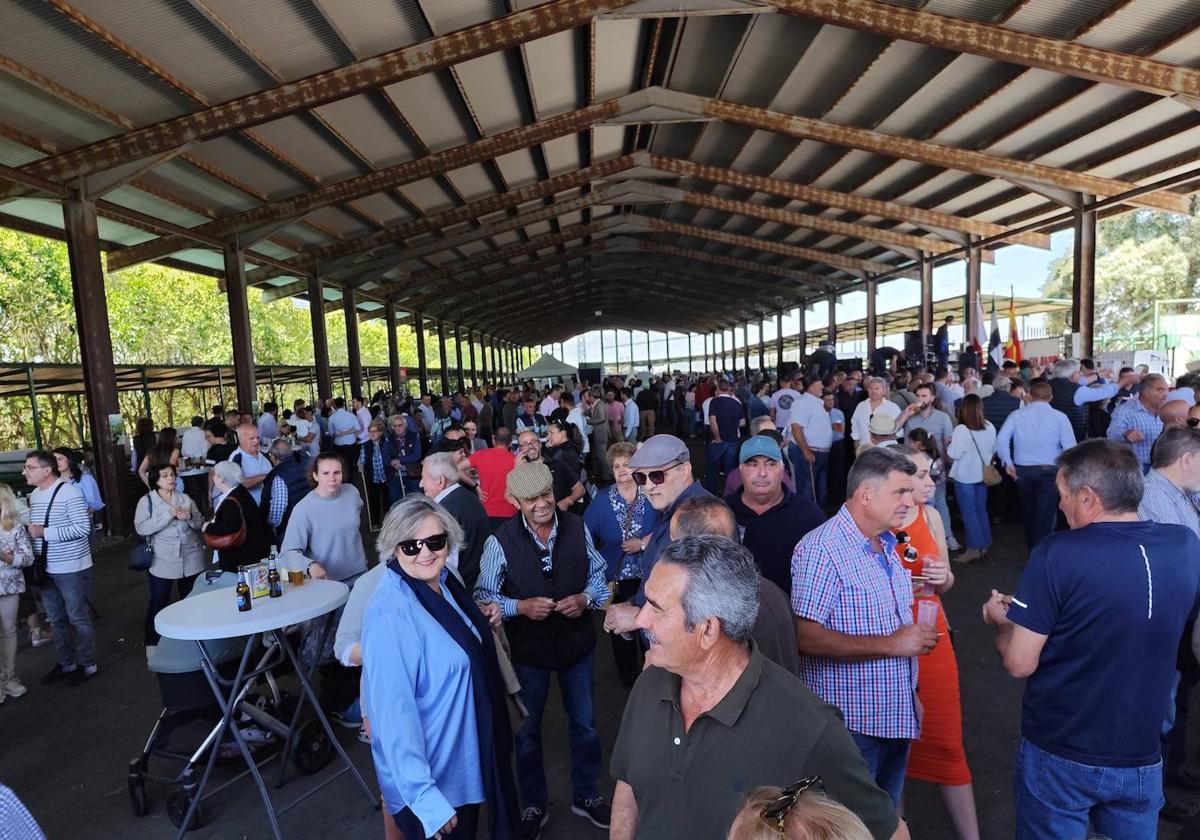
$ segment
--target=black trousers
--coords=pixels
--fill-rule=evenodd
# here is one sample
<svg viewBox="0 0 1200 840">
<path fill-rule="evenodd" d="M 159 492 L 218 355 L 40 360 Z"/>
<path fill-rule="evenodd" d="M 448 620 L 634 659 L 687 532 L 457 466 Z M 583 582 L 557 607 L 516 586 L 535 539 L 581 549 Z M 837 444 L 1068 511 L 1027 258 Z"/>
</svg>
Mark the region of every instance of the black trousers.
<svg viewBox="0 0 1200 840">
<path fill-rule="evenodd" d="M 638 633 L 630 639 L 623 638 L 621 634 L 615 633 L 610 635 L 614 658 L 619 676 L 626 687 L 632 687 L 642 669 L 640 661 L 641 649 Z M 613 604 L 628 602 L 637 592 L 641 582 L 639 578 L 617 581 Z"/>
<path fill-rule="evenodd" d="M 369 481 L 366 484 L 366 493 L 371 525 L 375 530 L 381 526 L 383 517 L 388 511 L 389 486 L 386 482 L 377 484 Z"/>
<path fill-rule="evenodd" d="M 177 588 L 181 600 L 190 594 L 198 574 L 178 579 L 166 579 L 157 577 L 147 572 L 149 583 L 149 598 L 144 629 L 145 645 L 150 646 L 158 644 L 160 637 L 154 627 L 154 620 L 157 614 L 171 603 L 172 588 Z"/>
</svg>

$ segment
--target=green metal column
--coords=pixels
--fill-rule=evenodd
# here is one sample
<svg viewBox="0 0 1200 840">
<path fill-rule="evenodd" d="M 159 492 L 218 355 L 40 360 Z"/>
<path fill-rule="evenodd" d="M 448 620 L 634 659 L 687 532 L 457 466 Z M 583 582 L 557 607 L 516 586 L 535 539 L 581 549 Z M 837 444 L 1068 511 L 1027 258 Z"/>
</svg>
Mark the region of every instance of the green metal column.
<svg viewBox="0 0 1200 840">
<path fill-rule="evenodd" d="M 38 408 L 35 381 L 33 375 L 32 365 L 27 364 L 26 369 L 27 381 L 32 413 L 32 419 L 36 448 L 39 449 L 44 449 L 43 437 L 40 419 L 40 413 Z"/>
</svg>

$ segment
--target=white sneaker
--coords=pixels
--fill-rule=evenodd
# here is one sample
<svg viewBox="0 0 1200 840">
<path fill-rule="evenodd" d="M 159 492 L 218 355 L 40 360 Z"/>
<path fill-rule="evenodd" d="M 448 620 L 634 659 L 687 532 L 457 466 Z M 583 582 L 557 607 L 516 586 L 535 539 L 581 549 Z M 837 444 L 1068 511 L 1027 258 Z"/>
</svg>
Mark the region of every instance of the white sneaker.
<svg viewBox="0 0 1200 840">
<path fill-rule="evenodd" d="M 16 698 L 22 696 L 27 693 L 27 689 L 17 678 L 11 678 L 3 684 L 3 690 L 0 694 L 4 696 Z M 0 698 L 1 703 L 3 698 Z"/>
<path fill-rule="evenodd" d="M 948 533 L 947 536 L 947 547 L 949 551 L 957 551 L 962 550 L 962 547 L 952 535 Z"/>
</svg>

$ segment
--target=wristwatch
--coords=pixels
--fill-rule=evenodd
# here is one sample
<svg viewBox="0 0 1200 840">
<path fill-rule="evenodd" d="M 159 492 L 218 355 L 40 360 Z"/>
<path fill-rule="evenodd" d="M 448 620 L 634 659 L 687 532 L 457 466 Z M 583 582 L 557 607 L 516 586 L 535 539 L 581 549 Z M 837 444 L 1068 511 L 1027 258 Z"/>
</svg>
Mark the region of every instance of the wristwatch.
<svg viewBox="0 0 1200 840">
<path fill-rule="evenodd" d="M 594 600 L 590 594 L 584 591 L 583 595 L 585 599 L 585 609 L 592 609 L 594 602 Z"/>
</svg>

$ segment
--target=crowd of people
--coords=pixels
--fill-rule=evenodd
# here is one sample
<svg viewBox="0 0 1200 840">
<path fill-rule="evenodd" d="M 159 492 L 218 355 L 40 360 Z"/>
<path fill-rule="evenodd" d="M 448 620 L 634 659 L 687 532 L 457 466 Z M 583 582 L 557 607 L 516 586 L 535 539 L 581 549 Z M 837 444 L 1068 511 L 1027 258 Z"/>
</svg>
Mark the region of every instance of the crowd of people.
<svg viewBox="0 0 1200 840">
<path fill-rule="evenodd" d="M 265 406 L 259 417 L 218 406 L 182 431 L 139 422 L 128 464 L 146 486 L 135 508 L 134 529 L 149 545 L 145 648 L 155 655 L 154 616 L 212 566 L 229 574 L 276 551 L 287 566 L 353 587 L 334 638 L 304 658 L 320 665 L 322 705 L 370 746 L 391 837 L 475 838 L 483 821 L 490 837 L 535 840 L 552 817 L 541 738 L 551 683 L 556 678 L 567 720 L 572 813 L 617 838 L 905 838 L 904 780 L 934 782 L 959 840 L 980 838 L 951 628 L 942 599 L 954 597 L 955 569 L 988 558 L 996 521 L 1020 521 L 1029 558 L 1014 593 L 993 592 L 981 609 L 1005 669 L 1026 682 L 1013 791 L 1019 838 L 1154 838 L 1158 817 L 1189 818 L 1181 802 L 1164 803 L 1164 785 L 1200 790 L 1200 776 L 1187 766 L 1187 715 L 1199 673 L 1193 629 L 1200 597 L 1200 378 L 1097 370 L 1088 360 L 951 370 L 947 360 L 904 368 L 901 354 L 879 354 L 870 371 L 835 366 L 828 350 L 805 367 L 784 365 L 776 374 L 687 373 L 539 387 L 528 382 L 443 396 L 391 394 Z M 89 592 L 96 518 L 104 504 L 78 453 L 33 451 L 25 462 L 28 502 L 0 488 L 0 701 L 24 694 L 15 666 L 18 602 L 28 586 L 49 623 L 57 663 L 42 681 L 80 684 L 99 672 Z M 618 677 L 629 693 L 607 770 L 617 785 L 611 803 L 599 792 L 605 757 L 596 727 L 595 653 L 599 625 L 609 637 Z"/>
</svg>

